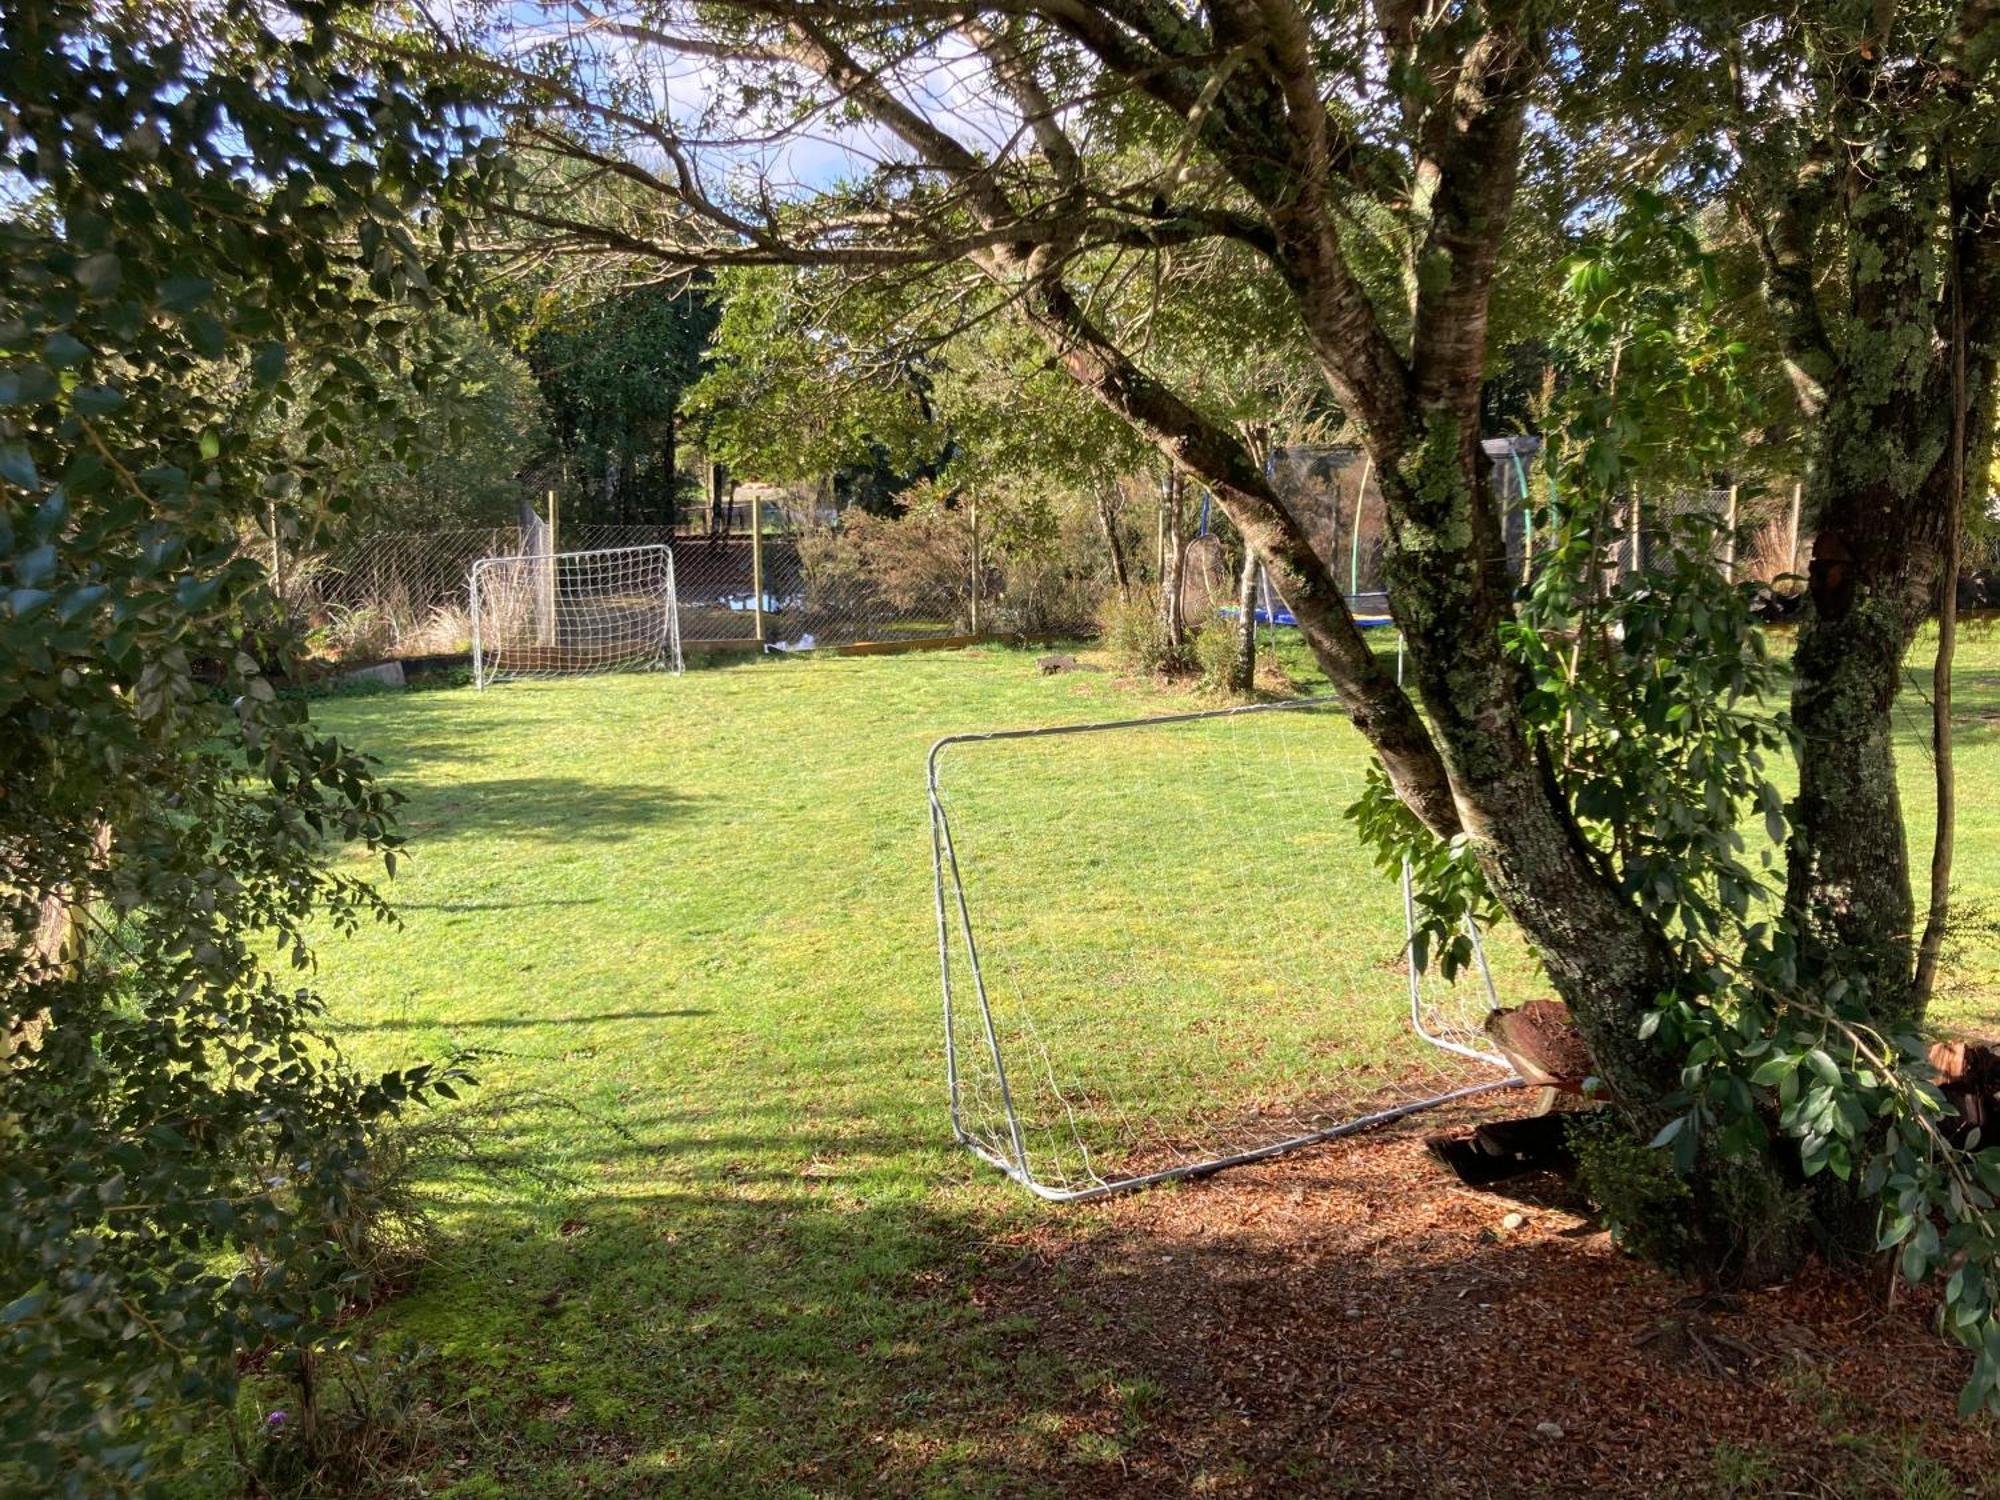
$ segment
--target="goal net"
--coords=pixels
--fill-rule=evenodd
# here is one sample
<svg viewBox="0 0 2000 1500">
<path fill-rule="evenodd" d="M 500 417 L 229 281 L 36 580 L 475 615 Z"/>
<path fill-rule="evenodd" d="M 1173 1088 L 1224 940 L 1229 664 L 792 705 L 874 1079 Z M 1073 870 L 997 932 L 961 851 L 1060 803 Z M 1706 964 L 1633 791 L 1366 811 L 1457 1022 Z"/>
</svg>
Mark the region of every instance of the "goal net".
<svg viewBox="0 0 2000 1500">
<path fill-rule="evenodd" d="M 1254 1160 L 1518 1081 L 1480 1029 L 1500 987 L 1525 982 L 1531 966 L 1518 938 L 1473 934 L 1475 961 L 1455 986 L 1411 971 L 1407 898 L 1377 867 L 1344 814 L 1362 789 L 1367 748 L 1332 699 L 1310 699 L 1147 719 L 947 737 L 930 754 L 930 800 L 950 1104 L 955 1135 L 979 1155 L 1045 1198 L 1080 1199 Z"/>
<path fill-rule="evenodd" d="M 471 571 L 471 640 L 475 683 L 479 688 L 502 678 L 564 675 L 641 668 L 683 669 L 673 554 L 668 545 L 656 544 L 600 550 L 491 557 L 475 562 Z"/>
</svg>

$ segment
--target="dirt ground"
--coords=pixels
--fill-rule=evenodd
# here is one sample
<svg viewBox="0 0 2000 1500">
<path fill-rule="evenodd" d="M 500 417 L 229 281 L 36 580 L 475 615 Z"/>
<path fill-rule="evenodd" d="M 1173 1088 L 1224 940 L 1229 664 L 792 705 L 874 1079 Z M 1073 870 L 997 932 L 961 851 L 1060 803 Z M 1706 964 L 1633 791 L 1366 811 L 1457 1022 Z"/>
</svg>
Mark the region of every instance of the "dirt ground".
<svg viewBox="0 0 2000 1500">
<path fill-rule="evenodd" d="M 1472 1118 L 1435 1116 L 1175 1190 L 1148 1192 L 1056 1216 L 1009 1241 L 976 1293 L 990 1315 L 1019 1319 L 1023 1346 L 1060 1347 L 1067 1362 L 1105 1372 L 1061 1417 L 1069 1430 L 1063 1488 L 1075 1495 L 1636 1496 L 2000 1496 L 2000 1448 L 1992 1421 L 1959 1422 L 1954 1404 L 1969 1358 L 1931 1331 L 1927 1305 L 1905 1293 L 1891 1303 L 1886 1277 L 1849 1278 L 1815 1267 L 1790 1284 L 1714 1304 L 1622 1255 L 1549 1177 L 1506 1195 L 1463 1188 L 1423 1150 L 1423 1135 Z"/>
</svg>

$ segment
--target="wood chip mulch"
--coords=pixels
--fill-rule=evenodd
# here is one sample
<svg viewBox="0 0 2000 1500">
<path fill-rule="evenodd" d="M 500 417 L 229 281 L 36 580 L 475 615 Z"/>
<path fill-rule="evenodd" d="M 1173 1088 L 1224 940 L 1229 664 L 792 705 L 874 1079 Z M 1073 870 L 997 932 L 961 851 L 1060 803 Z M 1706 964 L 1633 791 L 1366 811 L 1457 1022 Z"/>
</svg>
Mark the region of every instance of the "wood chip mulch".
<svg viewBox="0 0 2000 1500">
<path fill-rule="evenodd" d="M 1928 1305 L 1905 1294 L 1892 1306 L 1885 1277 L 1852 1278 L 1814 1267 L 1789 1284 L 1717 1302 L 1620 1254 L 1552 1178 L 1505 1195 L 1463 1188 L 1423 1150 L 1422 1135 L 1481 1118 L 1468 1107 L 1175 1189 L 1050 1212 L 1032 1228 L 1000 1243 L 974 1294 L 989 1316 L 1017 1320 L 1021 1358 L 1059 1356 L 1069 1368 L 1095 1372 L 1056 1416 L 1072 1438 L 1060 1467 L 1063 1492 L 1076 1495 L 1610 1496 L 2000 1494 L 2000 1444 L 1991 1421 L 1958 1422 L 1953 1411 L 1968 1358 L 1930 1330 Z"/>
</svg>

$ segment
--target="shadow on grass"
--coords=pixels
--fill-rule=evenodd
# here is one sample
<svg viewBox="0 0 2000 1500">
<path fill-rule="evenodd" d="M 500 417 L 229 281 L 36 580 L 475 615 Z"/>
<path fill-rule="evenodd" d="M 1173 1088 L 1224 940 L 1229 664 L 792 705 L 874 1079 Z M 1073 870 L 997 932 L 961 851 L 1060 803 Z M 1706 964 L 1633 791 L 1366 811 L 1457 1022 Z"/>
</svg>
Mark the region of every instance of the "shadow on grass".
<svg viewBox="0 0 2000 1500">
<path fill-rule="evenodd" d="M 1868 1289 L 1825 1280 L 1714 1313 L 1721 1330 L 1769 1356 L 1734 1380 L 1645 1337 L 1685 1311 L 1685 1286 L 1639 1268 L 1530 1197 L 1528 1226 L 1500 1227 L 1512 1204 L 1458 1189 L 1421 1151 L 1438 1117 L 1191 1186 L 1067 1210 L 1031 1204 L 996 1182 L 992 1192 L 937 1191 L 940 1182 L 985 1182 L 984 1171 L 922 1131 L 921 1116 L 872 1097 L 802 1112 L 773 1103 L 601 1114 L 540 1094 L 524 1113 L 494 1121 L 496 1151 L 452 1181 L 448 1239 L 407 1296 L 374 1315 L 379 1332 L 435 1347 L 422 1440 L 384 1495 L 447 1483 L 470 1495 L 1347 1495 L 1714 1494 L 1708 1467 L 1724 1444 L 1767 1452 L 1781 1476 L 1859 1474 L 1863 1456 L 1946 1429 L 1961 1360 L 1909 1318 L 1886 1320 Z M 1814 1494 L 1883 1493 L 1829 1482 Z"/>
<path fill-rule="evenodd" d="M 1066 1392 L 1057 1380 L 1008 1366 L 1005 1338 L 965 1296 L 965 1269 L 978 1255 L 980 1224 L 899 1194 L 867 1201 L 850 1181 L 794 1177 L 789 1183 L 657 1191 L 642 1198 L 507 1199 L 451 1214 L 451 1242 L 407 1297 L 375 1314 L 379 1331 L 437 1349 L 424 1406 L 433 1414 L 402 1485 L 465 1484 L 464 1494 L 505 1495 L 1064 1494 L 1054 1453 L 1024 1460 L 1014 1423 L 1025 1410 L 1052 1407 Z"/>
<path fill-rule="evenodd" d="M 705 1017 L 714 1014 L 710 1009 L 671 1009 L 667 1010 L 631 1010 L 566 1016 L 542 1014 L 527 1016 L 456 1018 L 445 1020 L 403 1018 L 377 1021 L 336 1023 L 332 1029 L 339 1033 L 518 1028 L 534 1028 L 624 1021 Z"/>
<path fill-rule="evenodd" d="M 402 812 L 401 829 L 417 848 L 468 838 L 496 836 L 550 844 L 623 842 L 669 823 L 699 815 L 709 800 L 659 786 L 604 783 L 581 777 L 541 776 L 483 779 L 441 789 L 419 789 Z"/>
<path fill-rule="evenodd" d="M 396 902 L 399 911 L 426 911 L 450 914 L 535 908 L 584 906 L 600 904 L 605 898 L 601 897 L 554 898 L 496 901 L 430 902 Z"/>
</svg>

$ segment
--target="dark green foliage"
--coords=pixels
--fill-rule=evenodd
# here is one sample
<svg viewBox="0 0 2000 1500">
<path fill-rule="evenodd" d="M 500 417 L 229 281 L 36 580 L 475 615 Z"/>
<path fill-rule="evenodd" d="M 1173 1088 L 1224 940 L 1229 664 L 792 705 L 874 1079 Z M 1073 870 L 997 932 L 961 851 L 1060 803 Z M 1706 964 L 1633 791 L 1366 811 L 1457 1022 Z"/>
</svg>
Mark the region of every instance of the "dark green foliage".
<svg viewBox="0 0 2000 1500">
<path fill-rule="evenodd" d="M 527 480 L 531 469 L 546 455 L 549 443 L 541 394 L 528 366 L 468 318 L 438 316 L 425 323 L 426 362 L 382 372 L 384 387 L 399 402 L 399 416 L 410 428 L 413 445 L 401 459 L 368 437 L 351 449 L 345 488 L 354 495 L 354 521 L 360 529 L 395 531 L 509 525 L 518 520 L 521 502 L 541 499 Z"/>
<path fill-rule="evenodd" d="M 551 297 L 516 334 L 541 391 L 554 446 L 584 504 L 574 518 L 609 523 L 669 524 L 678 498 L 675 474 L 668 472 L 685 392 L 695 381 L 717 317 L 711 298 L 701 289 L 646 287 L 565 303 Z"/>
<path fill-rule="evenodd" d="M 1684 1178 L 1674 1170 L 1670 1159 L 1634 1136 L 1624 1121 L 1611 1111 L 1593 1111 L 1579 1115 L 1570 1125 L 1567 1139 L 1576 1159 L 1579 1182 L 1597 1207 L 1615 1242 L 1633 1253 L 1667 1267 L 1683 1267 L 1689 1250 L 1687 1213 L 1693 1196 Z"/>
<path fill-rule="evenodd" d="M 231 1401 L 239 1355 L 266 1348 L 277 1366 L 333 1337 L 335 1314 L 366 1279 L 370 1132 L 413 1102 L 452 1093 L 454 1074 L 423 1066 L 363 1079 L 322 1038 L 305 937 L 311 919 L 342 929 L 389 916 L 371 887 L 326 868 L 328 846 L 355 840 L 394 862 L 396 795 L 374 783 L 364 758 L 311 727 L 302 703 L 280 700 L 247 641 L 268 608 L 261 566 L 236 550 L 244 521 L 335 502 L 326 455 L 372 431 L 408 445 L 371 365 L 398 362 L 408 320 L 439 305 L 448 276 L 400 205 L 442 201 L 467 179 L 445 92 L 344 72 L 309 9 L 281 39 L 248 4 L 213 13 L 201 55 L 102 6 L 38 0 L 0 16 L 1 166 L 23 186 L 0 225 L 0 1491 L 97 1495 L 150 1484 L 178 1415 Z M 434 214 L 427 236 L 448 249 L 454 221 Z"/>
</svg>

